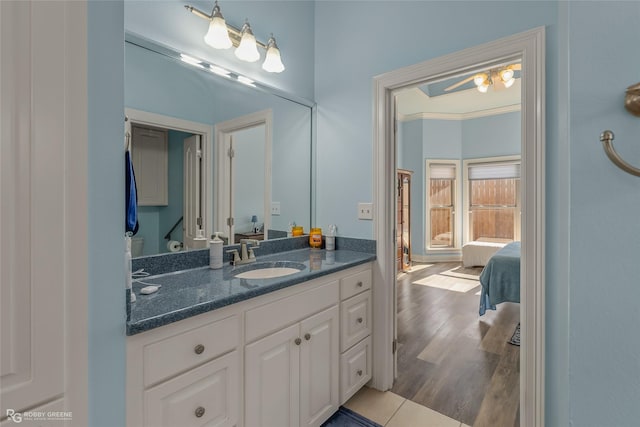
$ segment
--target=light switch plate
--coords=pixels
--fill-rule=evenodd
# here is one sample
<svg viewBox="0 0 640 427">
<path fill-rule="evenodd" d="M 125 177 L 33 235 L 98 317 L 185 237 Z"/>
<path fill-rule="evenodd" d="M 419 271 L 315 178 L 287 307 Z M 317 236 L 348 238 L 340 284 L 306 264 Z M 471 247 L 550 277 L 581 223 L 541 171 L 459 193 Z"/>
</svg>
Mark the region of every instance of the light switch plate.
<svg viewBox="0 0 640 427">
<path fill-rule="evenodd" d="M 358 203 L 358 219 L 369 220 L 373 220 L 373 208 L 372 203 Z"/>
<path fill-rule="evenodd" d="M 280 202 L 272 202 L 271 205 L 271 214 L 274 215 L 280 215 Z"/>
</svg>

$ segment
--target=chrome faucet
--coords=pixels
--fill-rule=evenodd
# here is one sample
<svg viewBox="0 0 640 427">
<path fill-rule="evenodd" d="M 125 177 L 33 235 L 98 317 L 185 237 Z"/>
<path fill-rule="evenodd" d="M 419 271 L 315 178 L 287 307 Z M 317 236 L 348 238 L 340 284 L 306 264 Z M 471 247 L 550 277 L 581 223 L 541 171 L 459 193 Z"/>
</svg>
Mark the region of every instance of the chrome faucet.
<svg viewBox="0 0 640 427">
<path fill-rule="evenodd" d="M 232 265 L 240 265 L 255 262 L 256 258 L 254 252 L 254 248 L 259 247 L 259 241 L 254 239 L 241 239 L 240 242 L 241 247 L 240 250 L 240 254 L 239 256 L 237 250 L 230 250 L 229 252 L 233 253 Z M 247 246 L 251 244 L 256 246 Z"/>
</svg>

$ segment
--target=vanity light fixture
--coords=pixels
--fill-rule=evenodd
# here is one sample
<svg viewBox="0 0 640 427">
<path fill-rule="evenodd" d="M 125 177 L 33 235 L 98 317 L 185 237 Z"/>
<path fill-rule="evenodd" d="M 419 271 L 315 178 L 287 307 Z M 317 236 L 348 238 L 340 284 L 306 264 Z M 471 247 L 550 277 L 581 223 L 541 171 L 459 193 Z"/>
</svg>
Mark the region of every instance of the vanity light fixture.
<svg viewBox="0 0 640 427">
<path fill-rule="evenodd" d="M 216 1 L 212 13 L 209 15 L 192 6 L 185 5 L 186 9 L 197 16 L 210 21 L 209 29 L 204 38 L 205 42 L 216 49 L 226 49 L 232 46 L 236 46 L 235 55 L 240 59 L 249 62 L 255 62 L 260 58 L 260 54 L 257 48 L 259 46 L 266 50 L 266 57 L 262 67 L 265 71 L 278 73 L 282 72 L 285 68 L 281 60 L 280 53 L 274 38 L 272 35 L 266 44 L 256 40 L 248 21 L 239 29 L 227 23 L 221 13 L 217 0 Z"/>
</svg>

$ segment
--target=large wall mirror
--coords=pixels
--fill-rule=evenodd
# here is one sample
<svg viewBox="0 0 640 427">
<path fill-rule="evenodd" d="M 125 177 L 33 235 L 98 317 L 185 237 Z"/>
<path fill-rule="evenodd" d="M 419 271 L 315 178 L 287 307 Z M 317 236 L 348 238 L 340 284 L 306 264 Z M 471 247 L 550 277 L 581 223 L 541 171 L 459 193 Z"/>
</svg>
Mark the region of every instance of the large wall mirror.
<svg viewBox="0 0 640 427">
<path fill-rule="evenodd" d="M 312 212 L 312 102 L 273 90 L 254 82 L 239 83 L 236 74 L 220 75 L 175 51 L 168 47 L 128 32 L 125 47 L 125 108 L 139 195 L 138 211 L 139 229 L 133 240 L 133 256 L 143 256 L 202 247 L 214 231 L 221 231 L 229 243 L 246 237 L 264 239 L 284 237 L 291 222 L 309 229 Z"/>
</svg>

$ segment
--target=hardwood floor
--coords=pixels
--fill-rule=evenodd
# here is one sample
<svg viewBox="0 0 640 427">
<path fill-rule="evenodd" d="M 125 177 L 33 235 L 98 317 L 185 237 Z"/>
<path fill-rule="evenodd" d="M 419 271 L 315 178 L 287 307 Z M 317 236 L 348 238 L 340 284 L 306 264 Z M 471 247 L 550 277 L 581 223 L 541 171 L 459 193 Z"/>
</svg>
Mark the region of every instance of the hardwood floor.
<svg viewBox="0 0 640 427">
<path fill-rule="evenodd" d="M 463 268 L 459 262 L 452 263 L 414 264 L 414 272 L 398 274 L 398 377 L 391 391 L 408 399 L 469 425 L 499 427 L 519 427 L 519 347 L 507 343 L 519 321 L 519 304 L 499 303 L 497 312 L 489 310 L 481 318 L 478 313 L 480 284 L 469 281 L 480 274 L 483 268 Z"/>
</svg>

